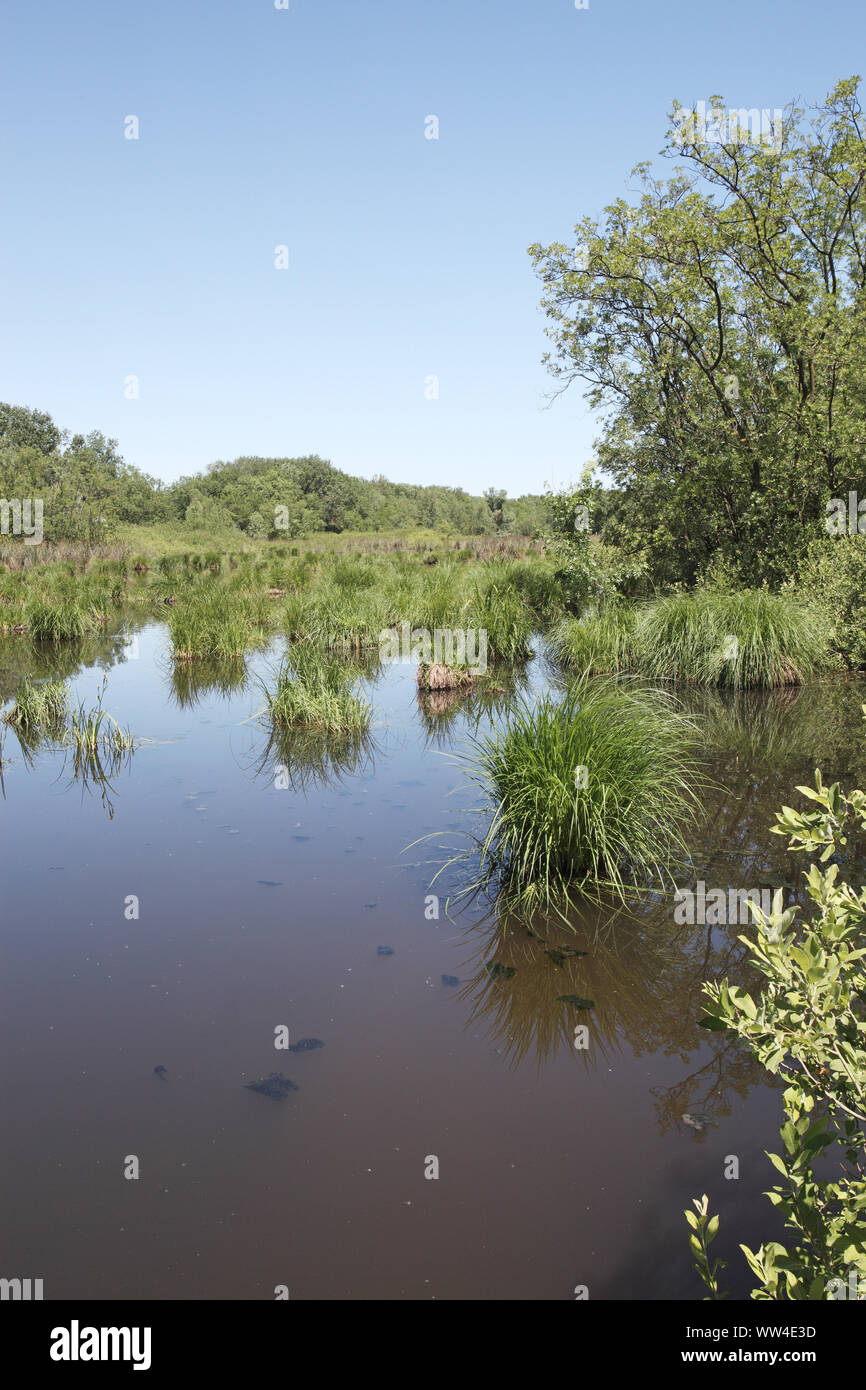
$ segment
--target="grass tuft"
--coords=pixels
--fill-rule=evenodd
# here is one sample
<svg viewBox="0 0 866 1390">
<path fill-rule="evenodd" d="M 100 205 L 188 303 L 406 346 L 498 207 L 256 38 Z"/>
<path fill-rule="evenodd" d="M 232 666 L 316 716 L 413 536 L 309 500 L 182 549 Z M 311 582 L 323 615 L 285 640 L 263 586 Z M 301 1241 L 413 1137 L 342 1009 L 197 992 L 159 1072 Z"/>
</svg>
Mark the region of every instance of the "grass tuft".
<svg viewBox="0 0 866 1390">
<path fill-rule="evenodd" d="M 698 732 L 665 692 L 620 688 L 583 678 L 558 705 L 547 695 L 533 707 L 524 701 L 514 709 L 502 733 L 472 739 L 464 764 L 470 780 L 485 791 L 492 814 L 481 847 L 476 877 L 466 892 L 494 889 L 503 909 L 524 916 L 539 910 L 559 912 L 578 898 L 611 893 L 624 902 L 628 892 L 670 880 L 670 865 L 685 848 L 683 829 L 697 812 L 702 781 L 697 762 Z"/>
</svg>

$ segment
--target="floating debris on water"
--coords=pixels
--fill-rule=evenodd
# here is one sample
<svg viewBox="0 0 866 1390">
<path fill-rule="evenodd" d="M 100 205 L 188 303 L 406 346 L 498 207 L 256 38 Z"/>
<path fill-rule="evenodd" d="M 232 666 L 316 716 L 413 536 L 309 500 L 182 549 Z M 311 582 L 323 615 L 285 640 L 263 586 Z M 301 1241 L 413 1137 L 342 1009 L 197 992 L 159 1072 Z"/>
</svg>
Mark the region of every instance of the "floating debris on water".
<svg viewBox="0 0 866 1390">
<path fill-rule="evenodd" d="M 551 959 L 555 966 L 561 967 L 568 958 L 574 958 L 588 955 L 586 951 L 579 950 L 567 947 L 558 949 L 546 949 L 544 953 Z"/>
<path fill-rule="evenodd" d="M 324 1042 L 316 1038 L 303 1038 L 296 1043 L 290 1046 L 288 1050 L 294 1053 L 312 1051 L 324 1047 Z"/>
<path fill-rule="evenodd" d="M 499 963 L 487 963 L 485 967 L 491 978 L 496 979 L 512 978 L 516 973 L 516 967 L 503 965 Z"/>
<path fill-rule="evenodd" d="M 257 883 L 261 884 L 261 885 L 270 887 L 283 886 L 281 881 L 257 880 Z"/>
<path fill-rule="evenodd" d="M 564 1002 L 572 1005 L 577 1008 L 584 1009 L 590 1009 L 594 1008 L 594 1001 L 574 994 L 568 994 L 556 997 L 558 1002 Z"/>
<path fill-rule="evenodd" d="M 167 1078 L 167 1070 L 165 1066 L 161 1065 L 158 1065 L 153 1069 L 156 1076 L 163 1080 Z"/>
<path fill-rule="evenodd" d="M 682 1122 L 696 1130 L 699 1133 L 704 1132 L 709 1125 L 715 1125 L 716 1122 L 713 1116 L 707 1113 L 697 1112 L 691 1113 L 687 1112 L 682 1115 Z"/>
<path fill-rule="evenodd" d="M 381 945 L 377 947 L 377 954 L 381 956 L 389 956 L 394 954 L 394 948 Z"/>
<path fill-rule="evenodd" d="M 441 979 L 443 985 L 452 987 L 460 984 L 459 978 L 451 975 L 442 974 Z"/>
<path fill-rule="evenodd" d="M 285 1099 L 290 1092 L 300 1090 L 297 1085 L 281 1073 L 271 1073 L 266 1077 L 256 1081 L 245 1084 L 247 1089 L 274 1099 Z"/>
</svg>

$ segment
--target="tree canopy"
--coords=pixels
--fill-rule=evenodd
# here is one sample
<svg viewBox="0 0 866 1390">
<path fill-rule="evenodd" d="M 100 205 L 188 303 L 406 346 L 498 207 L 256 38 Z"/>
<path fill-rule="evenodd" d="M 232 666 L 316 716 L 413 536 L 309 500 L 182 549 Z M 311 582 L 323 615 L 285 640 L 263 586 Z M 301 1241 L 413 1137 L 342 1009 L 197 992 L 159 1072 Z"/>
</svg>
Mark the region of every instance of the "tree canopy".
<svg viewBox="0 0 866 1390">
<path fill-rule="evenodd" d="M 827 502 L 863 485 L 866 432 L 866 153 L 857 77 L 840 82 L 806 122 L 802 109 L 788 109 L 772 143 L 750 138 L 733 122 L 717 121 L 714 138 L 675 103 L 664 154 L 678 161 L 670 178 L 655 179 L 647 162 L 636 167 L 637 201 L 617 199 L 598 221 L 588 216 L 576 225 L 572 245 L 530 246 L 553 347 L 544 359 L 563 389 L 580 379 L 590 403 L 606 412 L 597 458 L 621 494 L 606 515 L 606 537 L 646 556 L 657 580 L 693 580 L 708 571 L 720 551 L 742 582 L 777 582 L 791 573 L 804 539 L 820 530 Z M 713 97 L 710 106 L 721 113 L 722 98 Z"/>
</svg>

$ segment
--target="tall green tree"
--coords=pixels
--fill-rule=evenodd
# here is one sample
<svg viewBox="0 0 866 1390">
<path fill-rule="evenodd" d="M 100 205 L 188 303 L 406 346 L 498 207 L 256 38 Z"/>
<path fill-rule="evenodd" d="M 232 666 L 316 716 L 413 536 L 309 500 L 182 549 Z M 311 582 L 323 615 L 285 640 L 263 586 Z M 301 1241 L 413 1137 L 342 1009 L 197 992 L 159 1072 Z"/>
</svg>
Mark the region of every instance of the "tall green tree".
<svg viewBox="0 0 866 1390">
<path fill-rule="evenodd" d="M 678 162 L 670 178 L 656 179 L 647 163 L 637 166 L 638 197 L 611 203 L 600 222 L 588 217 L 576 225 L 574 242 L 529 248 L 541 284 L 553 348 L 544 359 L 562 389 L 580 380 L 592 405 L 607 411 L 596 459 L 622 490 L 621 503 L 610 519 L 611 539 L 649 553 L 657 578 L 694 580 L 722 550 L 746 582 L 779 581 L 791 573 L 806 537 L 821 530 L 828 500 L 866 487 L 866 153 L 857 77 L 840 82 L 808 120 L 802 110 L 790 108 L 771 142 L 748 136 L 728 119 L 704 129 L 675 105 L 664 153 Z M 723 111 L 722 98 L 713 97 L 710 107 Z"/>
</svg>

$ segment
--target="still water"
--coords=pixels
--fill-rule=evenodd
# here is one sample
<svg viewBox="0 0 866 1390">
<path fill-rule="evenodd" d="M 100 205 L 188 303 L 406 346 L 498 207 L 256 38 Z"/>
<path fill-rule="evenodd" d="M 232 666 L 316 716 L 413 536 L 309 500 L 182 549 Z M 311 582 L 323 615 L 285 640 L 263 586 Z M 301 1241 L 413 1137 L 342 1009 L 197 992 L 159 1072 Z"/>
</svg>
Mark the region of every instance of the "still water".
<svg viewBox="0 0 866 1390">
<path fill-rule="evenodd" d="M 419 706 L 412 666 L 386 667 L 364 689 L 375 710 L 372 745 L 330 758 L 316 740 L 274 751 L 254 717 L 264 701 L 255 679 L 274 662 L 266 653 L 250 664 L 246 686 L 230 673 L 212 685 L 172 673 L 164 628 L 154 625 L 54 658 L 15 638 L 0 641 L 0 696 L 11 699 L 21 673 L 72 675 L 72 696 L 93 702 L 106 669 L 106 705 L 139 740 L 131 765 L 106 788 L 82 788 L 59 753 L 41 752 L 28 765 L 10 734 L 4 746 L 2 821 L 2 1156 L 0 1238 L 3 1277 L 43 1278 L 45 1299 L 272 1299 L 279 1285 L 294 1299 L 573 1299 L 579 1285 L 594 1299 L 700 1299 L 704 1291 L 691 1267 L 683 1209 L 706 1191 L 723 1224 L 713 1252 L 728 1260 L 727 1281 L 735 1297 L 747 1296 L 751 1281 L 738 1247 L 780 1235 L 766 1191 L 774 1177 L 764 1151 L 776 1146 L 781 1099 L 734 1041 L 698 1029 L 702 980 L 723 974 L 746 980 L 739 926 L 674 925 L 672 893 L 630 917 L 591 914 L 555 938 L 497 929 L 479 904 L 449 920 L 444 899 L 460 882 L 455 868 L 430 885 L 444 850 L 473 824 L 463 774 L 450 755 L 502 716 L 477 704 Z M 775 811 L 820 764 L 826 776 L 863 786 L 862 687 L 836 683 L 752 700 L 691 697 L 708 738 L 707 767 L 717 782 L 679 882 L 795 889 L 799 868 L 768 829 Z M 244 1087 L 276 1070 L 299 1087 L 281 1102 Z M 274 1048 L 279 1028 L 325 1046 L 295 1053 Z M 550 677 L 541 657 L 529 666 L 529 690 L 541 689 Z M 594 1000 L 593 1011 L 577 1013 L 558 996 L 571 993 Z M 566 943 L 588 953 L 557 964 L 548 951 Z M 575 1024 L 588 1025 L 589 1046 L 575 1049 Z M 697 1130 L 682 1115 L 706 1117 Z"/>
</svg>

